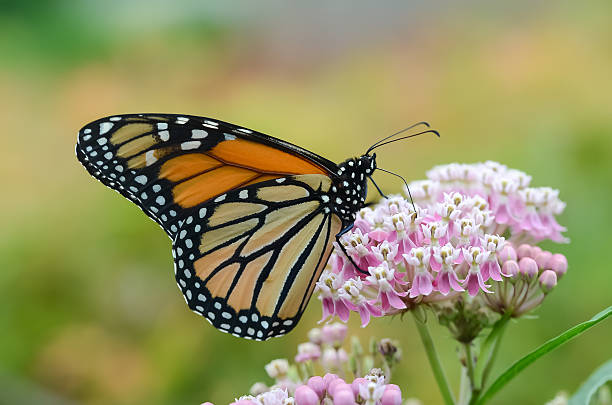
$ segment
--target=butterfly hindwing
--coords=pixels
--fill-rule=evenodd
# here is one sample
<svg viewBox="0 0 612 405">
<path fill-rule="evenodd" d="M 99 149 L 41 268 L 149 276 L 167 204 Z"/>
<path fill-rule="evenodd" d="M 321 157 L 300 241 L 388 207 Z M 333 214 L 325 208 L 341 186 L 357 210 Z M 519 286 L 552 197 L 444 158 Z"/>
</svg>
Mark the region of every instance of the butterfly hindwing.
<svg viewBox="0 0 612 405">
<path fill-rule="evenodd" d="M 91 174 L 106 185 L 116 190 L 140 207 L 144 212 L 161 225 L 171 238 L 175 237 L 181 221 L 197 206 L 214 199 L 227 192 L 248 185 L 289 175 L 312 174 L 326 175 L 334 171 L 335 164 L 298 147 L 272 137 L 227 123 L 202 117 L 167 114 L 131 114 L 104 118 L 90 123 L 79 131 L 77 157 Z"/>
<path fill-rule="evenodd" d="M 331 185 L 329 177 L 319 174 L 293 176 L 269 180 L 230 191 L 219 201 L 208 202 L 199 206 L 182 223 L 173 243 L 177 283 L 191 309 L 205 317 L 218 329 L 242 337 L 261 340 L 285 334 L 295 326 L 307 304 L 316 282 L 331 253 L 333 239 L 340 229 L 341 221 L 326 208 L 322 202 Z"/>
</svg>

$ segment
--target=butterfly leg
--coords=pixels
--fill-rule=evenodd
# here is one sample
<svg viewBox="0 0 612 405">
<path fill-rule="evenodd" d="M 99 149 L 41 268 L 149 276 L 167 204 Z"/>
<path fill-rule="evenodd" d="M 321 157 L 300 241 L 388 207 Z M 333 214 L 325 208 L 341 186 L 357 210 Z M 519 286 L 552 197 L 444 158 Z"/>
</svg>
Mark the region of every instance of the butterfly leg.
<svg viewBox="0 0 612 405">
<path fill-rule="evenodd" d="M 372 182 L 379 193 L 383 198 L 388 199 L 388 198 L 382 191 L 373 179 L 372 177 L 369 177 L 370 181 Z"/>
<path fill-rule="evenodd" d="M 336 236 L 336 240 L 338 245 L 344 254 L 349 260 L 354 267 L 360 272 L 364 274 L 369 275 L 369 272 L 363 270 L 358 266 L 350 255 L 349 255 L 341 241 L 340 238 L 342 236 L 353 228 L 354 224 L 352 223 L 346 227 L 339 232 Z"/>
</svg>

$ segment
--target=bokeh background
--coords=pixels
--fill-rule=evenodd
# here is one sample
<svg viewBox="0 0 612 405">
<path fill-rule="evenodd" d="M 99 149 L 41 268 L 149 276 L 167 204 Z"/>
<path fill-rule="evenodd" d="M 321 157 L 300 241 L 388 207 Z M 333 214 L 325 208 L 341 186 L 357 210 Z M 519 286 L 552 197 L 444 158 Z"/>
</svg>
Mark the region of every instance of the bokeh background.
<svg viewBox="0 0 612 405">
<path fill-rule="evenodd" d="M 415 180 L 434 164 L 495 160 L 532 174 L 534 185 L 558 187 L 568 206 L 560 221 L 569 228 L 570 245 L 546 246 L 567 255 L 571 268 L 534 318 L 511 325 L 496 371 L 539 344 L 611 304 L 612 144 L 612 7 L 610 1 L 572 2 L 541 1 L 387 2 L 217 2 L 142 0 L 27 1 L 1 0 L 0 5 L 0 184 L 0 404 L 198 404 L 207 400 L 222 404 L 246 392 L 254 381 L 267 380 L 262 366 L 273 358 L 294 356 L 296 347 L 320 318 L 320 301 L 313 299 L 300 325 L 289 336 L 264 343 L 246 342 L 216 331 L 187 308 L 174 283 L 169 239 L 138 208 L 90 178 L 73 155 L 77 130 L 85 123 L 105 115 L 132 112 L 170 112 L 210 116 L 256 129 L 304 146 L 337 162 L 361 153 L 374 141 L 416 121 L 429 120 L 443 135 L 441 139 L 423 137 L 379 150 L 379 165 Z M 612 355 L 612 323 L 607 322 L 535 364 L 496 397 L 495 403 L 543 403 L 561 389 L 573 391 L 588 374 Z M 371 336 L 398 338 L 404 348 L 404 362 L 394 377 L 405 393 L 432 405 L 441 401 L 411 320 L 381 319 L 362 330 L 352 318 L 352 330 L 367 339 Z M 444 329 L 433 328 L 451 380 L 458 381 L 454 345 Z M 401 191 L 400 182 L 381 173 L 376 179 L 388 193 Z"/>
</svg>

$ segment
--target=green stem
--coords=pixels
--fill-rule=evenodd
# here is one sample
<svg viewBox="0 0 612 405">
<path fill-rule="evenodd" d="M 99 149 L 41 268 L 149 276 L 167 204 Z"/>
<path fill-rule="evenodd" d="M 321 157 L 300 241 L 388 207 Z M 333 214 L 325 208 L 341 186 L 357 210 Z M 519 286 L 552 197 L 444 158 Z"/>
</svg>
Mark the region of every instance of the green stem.
<svg viewBox="0 0 612 405">
<path fill-rule="evenodd" d="M 467 405 L 470 399 L 471 391 L 471 385 L 466 367 L 462 366 L 461 371 L 460 390 L 458 404 L 461 405 Z"/>
<path fill-rule="evenodd" d="M 431 336 L 425 323 L 418 318 L 414 311 L 411 311 L 418 331 L 431 367 L 445 404 L 448 405 L 454 405 L 455 403 L 453 396 L 438 356 Z"/>
<path fill-rule="evenodd" d="M 494 325 L 491 331 L 481 346 L 478 361 L 477 360 L 474 376 L 474 388 L 481 392 L 487 376 L 491 368 L 498 350 L 500 340 L 510 319 L 510 312 L 506 312 Z"/>
<path fill-rule="evenodd" d="M 498 353 L 500 348 L 503 335 L 507 326 L 508 322 L 506 321 L 503 325 L 494 344 L 494 346 L 490 358 L 485 367 L 483 371 L 481 383 L 481 390 L 485 386 L 488 376 L 489 376 Z"/>
<path fill-rule="evenodd" d="M 474 376 L 474 359 L 472 353 L 471 347 L 471 343 L 464 343 L 463 345 L 465 354 L 465 358 L 467 369 L 467 373 L 469 384 L 469 400 L 468 404 L 473 404 L 477 398 L 480 391 L 476 386 Z"/>
<path fill-rule="evenodd" d="M 465 350 L 466 362 L 467 370 L 469 379 L 471 383 L 471 388 L 473 388 L 475 384 L 474 383 L 474 366 L 473 357 L 471 349 L 471 343 L 464 343 L 463 345 Z"/>
</svg>

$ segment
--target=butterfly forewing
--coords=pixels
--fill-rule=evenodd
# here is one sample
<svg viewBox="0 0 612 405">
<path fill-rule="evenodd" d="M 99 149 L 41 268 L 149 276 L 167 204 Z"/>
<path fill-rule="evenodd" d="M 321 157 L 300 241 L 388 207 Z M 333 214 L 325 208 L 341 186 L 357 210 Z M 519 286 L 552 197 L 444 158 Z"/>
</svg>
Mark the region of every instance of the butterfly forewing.
<svg viewBox="0 0 612 405">
<path fill-rule="evenodd" d="M 294 146 L 275 139 L 234 125 L 201 117 L 155 114 L 140 114 L 110 117 L 95 121 L 80 130 L 77 147 L 77 157 L 92 175 L 108 186 L 116 190 L 135 203 L 148 215 L 160 224 L 172 239 L 175 235 L 180 221 L 187 211 L 200 204 L 242 186 L 294 174 L 326 174 L 331 163 L 321 158 L 316 162 L 300 155 L 311 153 Z"/>
</svg>

